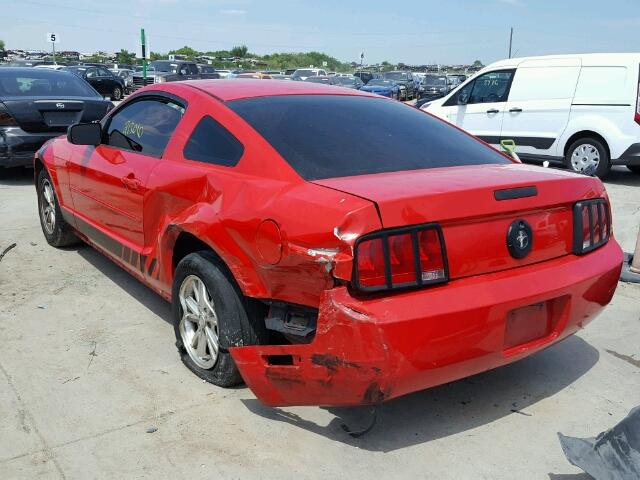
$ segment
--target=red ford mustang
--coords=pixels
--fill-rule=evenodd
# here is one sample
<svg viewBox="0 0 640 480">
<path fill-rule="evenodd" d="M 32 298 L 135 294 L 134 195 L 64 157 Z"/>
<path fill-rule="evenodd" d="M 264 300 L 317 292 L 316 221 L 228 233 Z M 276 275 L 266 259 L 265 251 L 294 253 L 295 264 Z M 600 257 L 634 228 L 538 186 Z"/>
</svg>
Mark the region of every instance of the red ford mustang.
<svg viewBox="0 0 640 480">
<path fill-rule="evenodd" d="M 49 142 L 35 156 L 35 172 L 41 224 L 48 243 L 59 247 L 81 239 L 93 246 L 172 303 L 177 346 L 183 362 L 198 376 L 219 386 L 231 386 L 244 380 L 260 400 L 269 405 L 340 405 L 373 404 L 513 362 L 569 336 L 593 319 L 613 297 L 623 257 L 611 230 L 611 214 L 605 189 L 599 179 L 516 163 L 467 134 L 403 103 L 356 91 L 303 82 L 216 80 L 155 85 L 138 91 L 99 123 L 72 125 L 66 137 Z"/>
</svg>

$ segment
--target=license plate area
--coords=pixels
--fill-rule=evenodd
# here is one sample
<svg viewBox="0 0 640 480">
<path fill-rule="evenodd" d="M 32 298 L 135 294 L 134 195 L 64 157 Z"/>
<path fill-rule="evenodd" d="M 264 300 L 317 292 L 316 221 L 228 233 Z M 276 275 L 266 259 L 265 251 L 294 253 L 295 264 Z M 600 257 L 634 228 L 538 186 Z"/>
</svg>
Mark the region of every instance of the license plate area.
<svg viewBox="0 0 640 480">
<path fill-rule="evenodd" d="M 77 122 L 79 112 L 75 111 L 67 111 L 63 112 L 55 111 L 50 112 L 43 112 L 43 117 L 46 124 L 51 127 L 60 126 L 65 126 L 65 127 Z"/>
<path fill-rule="evenodd" d="M 505 354 L 514 349 L 520 349 L 532 343 L 538 344 L 548 337 L 550 342 L 557 335 L 562 318 L 564 318 L 566 309 L 568 305 L 568 297 L 559 297 L 515 309 L 508 312 L 505 321 L 504 346 Z"/>
</svg>

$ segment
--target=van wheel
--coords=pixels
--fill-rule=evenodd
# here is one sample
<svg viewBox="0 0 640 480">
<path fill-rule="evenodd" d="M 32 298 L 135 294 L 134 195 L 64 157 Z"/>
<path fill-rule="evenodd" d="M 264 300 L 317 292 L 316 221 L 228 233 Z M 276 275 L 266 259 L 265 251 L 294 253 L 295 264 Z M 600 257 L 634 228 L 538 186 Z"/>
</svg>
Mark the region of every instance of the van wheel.
<svg viewBox="0 0 640 480">
<path fill-rule="evenodd" d="M 176 267 L 172 291 L 172 312 L 176 344 L 182 361 L 186 367 L 203 380 L 221 387 L 229 387 L 242 383 L 242 379 L 229 352 L 229 347 L 260 344 L 266 342 L 267 332 L 262 320 L 267 313 L 260 310 L 260 306 L 251 299 L 244 297 L 217 258 L 207 250 L 186 255 Z"/>
<path fill-rule="evenodd" d="M 636 174 L 640 174 L 640 166 L 638 165 L 634 166 L 628 165 L 627 168 L 632 172 Z"/>
<path fill-rule="evenodd" d="M 607 175 L 610 169 L 609 157 L 606 149 L 600 140 L 592 138 L 580 138 L 570 146 L 565 157 L 565 165 L 576 173 L 583 173 L 593 171 L 592 175 L 602 178 Z"/>
</svg>

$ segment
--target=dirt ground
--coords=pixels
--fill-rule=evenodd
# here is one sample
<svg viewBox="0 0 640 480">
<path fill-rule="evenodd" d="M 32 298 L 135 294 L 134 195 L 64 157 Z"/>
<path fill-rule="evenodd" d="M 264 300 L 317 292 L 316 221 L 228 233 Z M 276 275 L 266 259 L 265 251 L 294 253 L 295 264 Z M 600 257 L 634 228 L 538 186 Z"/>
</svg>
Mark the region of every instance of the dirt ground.
<svg viewBox="0 0 640 480">
<path fill-rule="evenodd" d="M 245 386 L 227 391 L 202 382 L 182 365 L 175 350 L 168 304 L 88 246 L 58 251 L 46 245 L 38 223 L 35 194 L 30 173 L 18 171 L 0 181 L 0 252 L 14 241 L 18 245 L 0 261 L 0 479 L 64 478 L 71 479 L 108 478 L 348 478 L 517 479 L 579 480 L 589 478 L 565 461 L 556 434 L 591 437 L 619 422 L 640 400 L 640 285 L 620 284 L 612 303 L 601 316 L 578 335 L 518 363 L 440 387 L 407 396 L 383 405 L 376 428 L 359 440 L 346 435 L 341 425 L 357 428 L 367 423 L 369 409 L 269 408 L 262 406 Z M 640 219 L 640 176 L 617 168 L 606 183 L 613 203 L 615 233 L 626 252 L 633 249 Z"/>
</svg>

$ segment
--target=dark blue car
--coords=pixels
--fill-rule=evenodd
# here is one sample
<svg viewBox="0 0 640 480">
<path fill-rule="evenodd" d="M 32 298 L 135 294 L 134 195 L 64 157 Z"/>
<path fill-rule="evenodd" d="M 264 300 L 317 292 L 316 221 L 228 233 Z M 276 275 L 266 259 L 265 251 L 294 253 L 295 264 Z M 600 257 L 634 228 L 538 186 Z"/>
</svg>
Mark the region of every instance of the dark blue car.
<svg viewBox="0 0 640 480">
<path fill-rule="evenodd" d="M 399 84 L 392 80 L 378 79 L 372 79 L 365 85 L 360 90 L 377 94 L 383 96 L 399 100 L 401 96 Z"/>
</svg>

